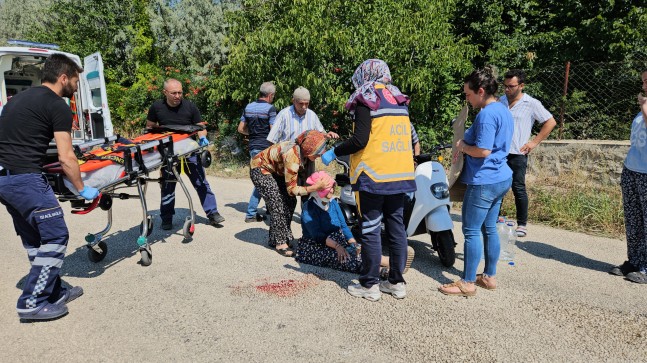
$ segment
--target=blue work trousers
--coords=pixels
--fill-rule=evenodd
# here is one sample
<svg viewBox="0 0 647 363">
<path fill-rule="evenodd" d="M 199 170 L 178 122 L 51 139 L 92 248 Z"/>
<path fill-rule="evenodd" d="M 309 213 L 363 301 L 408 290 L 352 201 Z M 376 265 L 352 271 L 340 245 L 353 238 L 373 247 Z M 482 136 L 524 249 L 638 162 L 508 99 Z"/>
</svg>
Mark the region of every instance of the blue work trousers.
<svg viewBox="0 0 647 363">
<path fill-rule="evenodd" d="M 389 274 L 388 279 L 393 285 L 405 281 L 402 274 L 405 267 L 407 256 L 407 237 L 403 221 L 403 214 L 405 193 L 390 195 L 381 195 L 359 191 L 359 208 L 361 216 L 361 226 L 362 230 L 361 243 L 361 255 L 363 263 L 360 272 L 359 282 L 364 287 L 369 288 L 379 282 L 380 263 L 382 258 L 381 222 L 384 221 L 389 251 Z"/>
<path fill-rule="evenodd" d="M 254 187 L 251 195 L 249 201 L 246 216 L 246 218 L 255 218 L 260 200 L 261 198 L 260 194 L 255 187 Z M 263 150 L 257 149 L 253 149 L 255 150 L 250 150 L 250 159 L 252 158 Z"/>
<path fill-rule="evenodd" d="M 204 167 L 201 165 L 197 155 L 194 155 L 182 161 L 184 170 L 198 194 L 202 206 L 204 211 L 208 217 L 217 212 L 217 205 L 215 195 L 212 191 L 206 177 Z M 161 198 L 160 215 L 163 223 L 171 223 L 175 212 L 175 191 L 177 182 L 173 174 L 165 168 L 162 168 L 161 175 Z M 179 174 L 182 166 L 179 163 L 176 168 Z"/>
<path fill-rule="evenodd" d="M 18 312 L 28 313 L 35 310 L 47 302 L 52 303 L 56 302 L 65 292 L 61 285 L 61 279 L 59 273 L 62 266 L 69 238 L 69 233 L 64 218 L 63 211 L 44 175 L 34 173 L 0 176 L 0 201 L 6 208 L 13 220 L 15 231 L 21 239 L 31 264 L 31 268 L 23 286 L 23 292 L 16 303 Z"/>
</svg>

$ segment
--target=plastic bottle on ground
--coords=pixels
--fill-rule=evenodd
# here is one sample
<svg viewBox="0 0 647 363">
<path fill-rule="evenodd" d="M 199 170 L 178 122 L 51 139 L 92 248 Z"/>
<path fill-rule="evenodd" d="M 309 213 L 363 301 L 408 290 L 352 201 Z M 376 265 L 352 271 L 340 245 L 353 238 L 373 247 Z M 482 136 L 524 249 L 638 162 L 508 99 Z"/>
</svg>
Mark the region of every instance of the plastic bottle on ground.
<svg viewBox="0 0 647 363">
<path fill-rule="evenodd" d="M 514 226 L 514 222 L 510 221 L 504 222 L 505 236 L 501 241 L 501 255 L 500 260 L 507 261 L 514 261 L 515 255 L 516 234 Z"/>
</svg>

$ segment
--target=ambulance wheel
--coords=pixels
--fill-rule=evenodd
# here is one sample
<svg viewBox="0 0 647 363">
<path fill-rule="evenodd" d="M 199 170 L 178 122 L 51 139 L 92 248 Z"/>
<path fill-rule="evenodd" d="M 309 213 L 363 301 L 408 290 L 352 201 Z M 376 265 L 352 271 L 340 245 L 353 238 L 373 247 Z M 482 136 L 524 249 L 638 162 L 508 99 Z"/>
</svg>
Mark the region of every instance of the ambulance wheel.
<svg viewBox="0 0 647 363">
<path fill-rule="evenodd" d="M 147 228 L 148 226 L 146 237 L 150 236 L 153 230 L 154 224 L 152 216 L 148 215 L 150 216 L 147 216 Z M 142 234 L 143 230 L 143 223 L 144 222 L 140 223 L 140 235 Z"/>
<path fill-rule="evenodd" d="M 445 231 L 437 232 L 431 232 L 432 243 L 437 252 L 442 265 L 446 267 L 450 267 L 454 265 L 456 257 L 455 250 L 455 243 L 453 233 L 450 229 Z"/>
<path fill-rule="evenodd" d="M 183 226 L 183 235 L 186 240 L 191 239 L 195 231 L 194 226 L 192 226 L 191 221 L 192 220 L 186 220 Z"/>
<path fill-rule="evenodd" d="M 88 257 L 91 262 L 95 262 L 96 263 L 102 261 L 105 257 L 107 253 L 108 249 L 107 248 L 107 244 L 102 241 L 98 243 L 98 247 L 103 251 L 100 253 L 98 252 L 91 247 L 88 247 Z"/>
<path fill-rule="evenodd" d="M 142 249 L 140 250 L 141 258 L 141 262 L 142 266 L 148 266 L 152 264 L 152 252 L 146 249 Z"/>
</svg>

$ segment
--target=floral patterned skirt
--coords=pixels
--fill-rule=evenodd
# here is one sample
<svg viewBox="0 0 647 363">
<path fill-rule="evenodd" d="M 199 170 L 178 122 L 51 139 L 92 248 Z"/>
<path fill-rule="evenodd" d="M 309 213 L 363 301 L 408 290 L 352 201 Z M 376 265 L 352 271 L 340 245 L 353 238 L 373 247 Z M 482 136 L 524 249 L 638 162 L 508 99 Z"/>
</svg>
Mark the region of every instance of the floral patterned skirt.
<svg viewBox="0 0 647 363">
<path fill-rule="evenodd" d="M 296 251 L 295 260 L 298 262 L 318 266 L 325 267 L 348 272 L 359 273 L 362 263 L 361 256 L 354 253 L 350 253 L 350 257 L 346 262 L 342 263 L 338 261 L 336 250 L 325 245 L 325 242 L 318 242 L 312 239 L 302 237 L 299 241 Z M 329 237 L 334 240 L 345 248 L 349 245 L 341 229 L 339 231 L 332 233 Z"/>
</svg>

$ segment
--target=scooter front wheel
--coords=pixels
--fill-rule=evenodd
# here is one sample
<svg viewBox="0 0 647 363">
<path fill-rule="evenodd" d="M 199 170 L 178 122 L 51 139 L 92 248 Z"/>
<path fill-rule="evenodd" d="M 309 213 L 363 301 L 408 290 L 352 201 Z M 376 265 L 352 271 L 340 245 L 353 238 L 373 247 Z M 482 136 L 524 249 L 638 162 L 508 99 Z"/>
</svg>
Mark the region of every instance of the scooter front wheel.
<svg viewBox="0 0 647 363">
<path fill-rule="evenodd" d="M 456 244 L 454 238 L 452 230 L 444 230 L 446 231 L 434 232 L 430 232 L 433 247 L 437 252 L 442 265 L 446 267 L 451 267 L 454 265 L 456 257 L 455 248 Z"/>
</svg>

